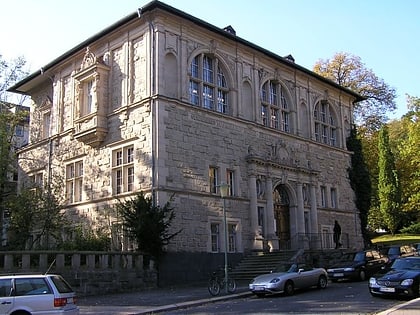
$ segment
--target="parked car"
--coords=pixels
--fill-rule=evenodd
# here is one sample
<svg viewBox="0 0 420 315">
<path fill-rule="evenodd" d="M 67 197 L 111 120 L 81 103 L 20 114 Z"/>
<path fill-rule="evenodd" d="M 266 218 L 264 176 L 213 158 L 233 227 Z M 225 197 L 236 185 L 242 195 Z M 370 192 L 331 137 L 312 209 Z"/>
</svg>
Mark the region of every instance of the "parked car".
<svg viewBox="0 0 420 315">
<path fill-rule="evenodd" d="M 79 314 L 79 309 L 76 303 L 76 294 L 68 283 L 59 275 L 50 274 L 46 275 L 39 275 L 29 274 L 27 275 L 12 275 L 0 276 L 0 314 L 28 314 L 75 315 Z"/>
<path fill-rule="evenodd" d="M 362 281 L 366 280 L 369 276 L 379 272 L 388 264 L 388 258 L 375 250 L 365 250 L 363 251 L 344 253 L 337 262 L 327 269 L 328 277 L 334 282 L 343 279 L 358 280 Z"/>
<path fill-rule="evenodd" d="M 268 274 L 264 274 L 256 277 L 249 285 L 250 291 L 259 297 L 261 297 L 267 294 L 284 293 L 287 295 L 292 295 L 295 290 L 313 287 L 315 286 L 322 289 L 326 288 L 328 283 L 328 276 L 326 270 L 323 268 L 315 268 L 300 264 L 295 263 L 291 264 L 286 264 L 278 266 L 274 271 Z"/>
<path fill-rule="evenodd" d="M 396 246 L 391 246 L 386 248 L 386 256 L 388 256 L 389 260 L 389 264 L 392 265 L 396 258 L 404 257 L 417 256 L 418 256 L 417 249 L 410 245 L 394 245 Z"/>
<path fill-rule="evenodd" d="M 390 271 L 383 275 L 371 277 L 369 280 L 369 290 L 372 296 L 403 296 L 413 298 L 420 297 L 420 257 L 413 257 L 397 258 L 392 265 Z"/>
</svg>

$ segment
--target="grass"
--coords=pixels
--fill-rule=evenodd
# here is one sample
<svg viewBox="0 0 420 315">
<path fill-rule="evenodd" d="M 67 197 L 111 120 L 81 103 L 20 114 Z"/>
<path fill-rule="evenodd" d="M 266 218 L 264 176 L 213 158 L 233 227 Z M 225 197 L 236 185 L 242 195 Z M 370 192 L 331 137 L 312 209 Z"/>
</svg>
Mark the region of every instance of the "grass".
<svg viewBox="0 0 420 315">
<path fill-rule="evenodd" d="M 420 235 L 419 235 L 398 234 L 394 235 L 387 234 L 372 239 L 371 241 L 373 244 L 392 245 L 398 245 L 420 243 Z"/>
</svg>

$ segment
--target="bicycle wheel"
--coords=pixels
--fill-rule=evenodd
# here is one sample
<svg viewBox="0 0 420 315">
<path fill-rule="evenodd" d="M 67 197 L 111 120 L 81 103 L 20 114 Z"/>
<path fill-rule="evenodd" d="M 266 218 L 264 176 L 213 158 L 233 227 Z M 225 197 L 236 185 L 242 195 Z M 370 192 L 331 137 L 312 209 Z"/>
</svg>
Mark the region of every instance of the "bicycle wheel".
<svg viewBox="0 0 420 315">
<path fill-rule="evenodd" d="M 229 293 L 234 293 L 236 290 L 236 283 L 234 279 L 230 278 L 228 278 L 227 289 Z"/>
<path fill-rule="evenodd" d="M 220 285 L 217 279 L 211 279 L 208 284 L 208 289 L 209 293 L 213 296 L 217 296 L 220 292 Z"/>
</svg>

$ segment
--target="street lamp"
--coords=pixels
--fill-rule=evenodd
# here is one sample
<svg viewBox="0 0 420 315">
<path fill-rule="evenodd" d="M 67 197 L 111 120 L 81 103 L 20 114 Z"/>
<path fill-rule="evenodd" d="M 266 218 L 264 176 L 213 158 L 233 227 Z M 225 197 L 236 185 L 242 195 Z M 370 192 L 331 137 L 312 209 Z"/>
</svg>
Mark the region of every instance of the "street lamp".
<svg viewBox="0 0 420 315">
<path fill-rule="evenodd" d="M 223 211 L 224 231 L 224 268 L 225 284 L 225 288 L 227 294 L 228 292 L 228 258 L 227 254 L 228 250 L 228 235 L 227 224 L 226 215 L 225 198 L 228 194 L 229 189 L 229 185 L 225 183 L 222 183 L 219 185 L 220 195 L 223 200 Z"/>
</svg>

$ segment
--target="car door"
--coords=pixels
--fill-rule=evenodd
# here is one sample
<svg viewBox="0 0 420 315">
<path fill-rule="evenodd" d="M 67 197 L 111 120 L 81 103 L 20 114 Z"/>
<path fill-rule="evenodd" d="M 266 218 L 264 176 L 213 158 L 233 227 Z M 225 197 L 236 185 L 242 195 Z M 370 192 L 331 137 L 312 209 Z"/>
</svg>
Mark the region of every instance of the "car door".
<svg viewBox="0 0 420 315">
<path fill-rule="evenodd" d="M 6 314 L 10 312 L 10 311 L 13 307 L 14 302 L 14 298 L 11 294 L 12 288 L 12 281 L 9 277 L 9 279 L 5 278 L 6 279 L 0 279 L 0 314 Z"/>
</svg>

